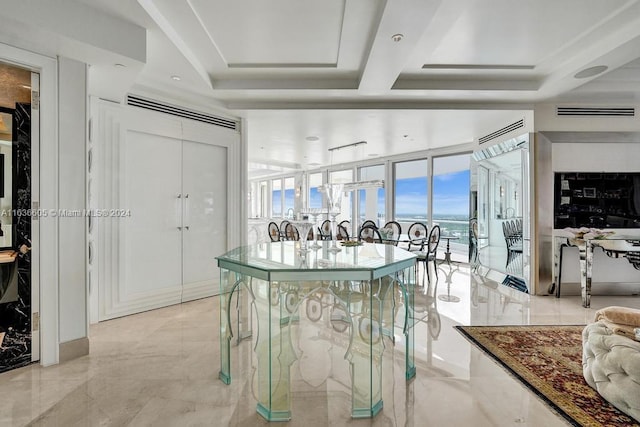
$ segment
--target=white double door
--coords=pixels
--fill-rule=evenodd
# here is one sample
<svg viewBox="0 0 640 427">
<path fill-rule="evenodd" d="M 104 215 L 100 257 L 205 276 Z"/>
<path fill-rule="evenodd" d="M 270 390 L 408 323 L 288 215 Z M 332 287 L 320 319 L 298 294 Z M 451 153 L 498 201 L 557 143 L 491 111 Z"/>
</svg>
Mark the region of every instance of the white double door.
<svg viewBox="0 0 640 427">
<path fill-rule="evenodd" d="M 124 162 L 121 186 L 121 212 L 114 213 L 124 215 L 120 235 L 120 271 L 124 294 L 122 299 L 144 300 L 137 311 L 217 294 L 218 272 L 215 257 L 225 252 L 227 245 L 227 154 L 224 146 L 128 130 L 122 158 Z"/>
</svg>

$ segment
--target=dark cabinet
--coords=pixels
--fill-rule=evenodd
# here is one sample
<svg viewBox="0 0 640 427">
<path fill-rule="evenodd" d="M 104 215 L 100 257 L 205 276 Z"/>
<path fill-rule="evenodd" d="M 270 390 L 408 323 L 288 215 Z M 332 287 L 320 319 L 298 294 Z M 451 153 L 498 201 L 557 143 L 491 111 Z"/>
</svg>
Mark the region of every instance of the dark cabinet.
<svg viewBox="0 0 640 427">
<path fill-rule="evenodd" d="M 575 227 L 618 228 L 631 228 L 640 227 L 640 173 L 596 173 L 556 172 L 554 182 L 554 228 Z"/>
</svg>

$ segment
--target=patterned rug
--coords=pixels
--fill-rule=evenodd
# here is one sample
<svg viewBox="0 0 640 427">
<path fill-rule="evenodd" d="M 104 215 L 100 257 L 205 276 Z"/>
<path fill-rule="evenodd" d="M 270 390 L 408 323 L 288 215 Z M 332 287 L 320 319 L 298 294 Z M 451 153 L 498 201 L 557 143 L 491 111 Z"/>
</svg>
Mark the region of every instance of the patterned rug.
<svg viewBox="0 0 640 427">
<path fill-rule="evenodd" d="M 534 392 L 558 413 L 574 426 L 638 426 L 639 424 L 604 400 L 599 394 L 585 382 L 582 372 L 582 331 L 585 326 L 455 326 L 463 335 L 485 352 Z"/>
</svg>

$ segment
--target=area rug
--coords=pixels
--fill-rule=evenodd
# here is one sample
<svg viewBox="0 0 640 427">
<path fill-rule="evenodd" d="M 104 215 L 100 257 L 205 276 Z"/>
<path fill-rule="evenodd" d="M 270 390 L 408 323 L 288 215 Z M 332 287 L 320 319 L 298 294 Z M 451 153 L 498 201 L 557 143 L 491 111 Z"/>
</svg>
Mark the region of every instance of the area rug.
<svg viewBox="0 0 640 427">
<path fill-rule="evenodd" d="M 490 356 L 536 394 L 555 411 L 574 426 L 639 426 L 637 422 L 611 405 L 585 382 L 582 372 L 582 331 L 585 326 L 455 326 L 464 336 Z"/>
</svg>

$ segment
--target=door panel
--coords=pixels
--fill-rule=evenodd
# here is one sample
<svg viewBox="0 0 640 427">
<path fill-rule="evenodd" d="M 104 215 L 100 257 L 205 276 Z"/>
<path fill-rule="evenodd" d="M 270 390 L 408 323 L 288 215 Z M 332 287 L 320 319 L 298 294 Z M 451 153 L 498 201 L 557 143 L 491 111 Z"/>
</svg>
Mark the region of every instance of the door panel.
<svg viewBox="0 0 640 427">
<path fill-rule="evenodd" d="M 183 141 L 183 192 L 184 196 L 183 215 L 184 230 L 183 235 L 183 282 L 185 286 L 184 300 L 210 295 L 218 290 L 213 288 L 219 274 L 215 257 L 225 252 L 227 247 L 227 148 L 189 141 Z"/>
<path fill-rule="evenodd" d="M 130 215 L 123 218 L 113 218 L 112 221 L 122 221 L 121 236 L 122 242 L 121 265 L 123 269 L 124 279 L 121 283 L 121 299 L 126 300 L 126 295 L 174 289 L 179 302 L 181 283 L 181 259 L 180 255 L 182 218 L 181 212 L 182 204 L 178 197 L 181 193 L 181 140 L 138 132 L 129 131 L 123 145 L 122 204 L 119 208 L 130 211 Z"/>
</svg>

